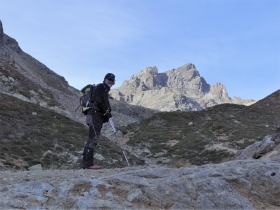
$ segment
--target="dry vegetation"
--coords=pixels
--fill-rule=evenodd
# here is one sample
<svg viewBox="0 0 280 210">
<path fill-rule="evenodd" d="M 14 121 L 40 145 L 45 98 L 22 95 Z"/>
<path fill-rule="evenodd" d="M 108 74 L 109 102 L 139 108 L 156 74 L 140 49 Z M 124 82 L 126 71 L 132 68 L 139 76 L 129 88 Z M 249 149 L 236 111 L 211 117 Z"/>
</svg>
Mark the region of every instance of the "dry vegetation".
<svg viewBox="0 0 280 210">
<path fill-rule="evenodd" d="M 31 166 L 37 164 L 42 164 L 44 169 L 51 169 L 58 168 L 63 169 L 76 168 L 80 168 L 82 150 L 84 143 L 87 139 L 87 127 L 64 116 L 32 103 L 25 102 L 5 94 L 0 93 L 0 132 L 0 162 L 3 167 L 10 167 L 18 169 L 26 169 Z M 126 166 L 121 149 L 107 140 L 106 138 L 102 137 L 100 146 L 97 151 L 105 158 L 101 163 L 105 168 L 120 167 Z M 128 154 L 132 164 L 142 165 L 143 163 L 132 155 Z"/>
<path fill-rule="evenodd" d="M 142 150 L 147 149 L 152 153 L 146 153 L 145 155 L 151 158 L 157 158 L 160 156 L 169 159 L 172 166 L 176 161 L 200 165 L 210 163 L 217 163 L 228 159 L 233 156 L 235 152 L 243 149 L 254 142 L 262 140 L 264 136 L 273 133 L 280 122 L 280 91 L 278 90 L 270 96 L 268 98 L 248 107 L 243 105 L 227 104 L 218 105 L 198 112 L 161 112 L 148 119 L 144 120 L 139 124 L 132 124 L 126 127 L 121 128 L 124 135 L 128 140 L 127 144 Z M 215 145 L 220 145 L 220 147 L 215 147 Z M 159 165 L 162 162 L 158 161 Z"/>
</svg>

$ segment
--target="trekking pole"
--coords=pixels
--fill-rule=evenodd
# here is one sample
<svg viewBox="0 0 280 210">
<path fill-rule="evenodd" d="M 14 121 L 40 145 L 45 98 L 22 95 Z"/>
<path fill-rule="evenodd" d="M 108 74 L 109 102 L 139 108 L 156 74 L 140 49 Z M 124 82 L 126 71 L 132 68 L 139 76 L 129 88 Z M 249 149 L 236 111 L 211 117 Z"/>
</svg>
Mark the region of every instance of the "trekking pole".
<svg viewBox="0 0 280 210">
<path fill-rule="evenodd" d="M 116 130 L 113 123 L 112 118 L 109 118 L 109 122 L 110 122 L 112 128 L 118 142 L 119 142 L 116 132 Z M 126 154 L 122 147 L 122 146 L 121 144 L 121 149 L 123 153 L 128 166 L 130 166 L 130 165 L 127 158 Z"/>
<path fill-rule="evenodd" d="M 82 104 L 80 104 L 75 111 L 76 112 L 81 105 Z"/>
</svg>

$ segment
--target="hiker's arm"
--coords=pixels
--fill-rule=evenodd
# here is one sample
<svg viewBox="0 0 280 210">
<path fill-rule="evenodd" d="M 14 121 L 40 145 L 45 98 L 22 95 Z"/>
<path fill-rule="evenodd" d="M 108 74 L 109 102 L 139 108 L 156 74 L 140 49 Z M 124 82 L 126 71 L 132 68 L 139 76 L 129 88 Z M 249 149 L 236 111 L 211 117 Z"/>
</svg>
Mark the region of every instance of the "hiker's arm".
<svg viewBox="0 0 280 210">
<path fill-rule="evenodd" d="M 102 85 L 98 85 L 97 87 L 96 85 L 95 98 L 95 102 L 99 110 L 102 114 L 104 114 L 108 108 L 108 104 L 107 106 L 105 97 L 104 88 Z"/>
</svg>

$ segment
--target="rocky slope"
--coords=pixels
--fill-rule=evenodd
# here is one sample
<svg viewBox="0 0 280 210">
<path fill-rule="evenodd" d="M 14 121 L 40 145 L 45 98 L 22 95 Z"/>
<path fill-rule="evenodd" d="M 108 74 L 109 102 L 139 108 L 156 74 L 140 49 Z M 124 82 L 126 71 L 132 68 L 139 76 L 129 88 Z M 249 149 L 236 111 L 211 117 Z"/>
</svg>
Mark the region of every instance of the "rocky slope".
<svg viewBox="0 0 280 210">
<path fill-rule="evenodd" d="M 155 67 L 149 67 L 143 70 L 135 76 L 133 75 L 130 80 L 127 80 L 123 82 L 122 86 L 116 89 L 112 90 L 112 96 L 121 101 L 162 111 L 173 111 L 177 110 L 186 111 L 198 111 L 218 104 L 227 103 L 231 103 L 247 105 L 253 104 L 255 100 L 244 100 L 238 97 L 230 98 L 227 93 L 226 87 L 219 83 L 211 86 L 200 75 L 194 64 L 186 64 L 178 68 L 167 71 L 163 73 L 158 73 L 158 69 Z"/>
<path fill-rule="evenodd" d="M 57 74 L 39 61 L 26 53 L 20 48 L 18 42 L 14 39 L 5 34 L 3 28 L 1 20 L 0 21 L 0 92 L 13 96 L 22 100 L 42 106 L 64 115 L 78 122 L 85 123 L 84 117 L 81 113 L 80 108 L 76 113 L 75 111 L 79 104 L 78 100 L 79 94 L 79 90 L 76 89 L 69 85 L 65 78 Z M 128 106 L 125 104 L 115 100 L 111 101 L 112 105 L 115 109 L 113 109 L 113 115 L 116 122 L 116 126 L 128 124 L 150 116 L 155 112 L 155 111 L 135 106 Z M 124 108 L 128 108 L 127 112 Z M 106 131 L 107 127 L 103 130 Z"/>
<path fill-rule="evenodd" d="M 23 51 L 19 46 L 17 41 L 4 33 L 1 21 L 0 22 L 0 62 L 1 66 L 0 79 L 0 91 L 26 101 L 39 104 L 41 106 L 47 107 L 63 114 L 75 120 L 79 120 L 79 113 L 73 113 L 77 104 L 72 103 L 77 101 L 78 91 L 69 85 L 65 79 L 51 70 L 46 66 L 34 58 Z"/>
</svg>

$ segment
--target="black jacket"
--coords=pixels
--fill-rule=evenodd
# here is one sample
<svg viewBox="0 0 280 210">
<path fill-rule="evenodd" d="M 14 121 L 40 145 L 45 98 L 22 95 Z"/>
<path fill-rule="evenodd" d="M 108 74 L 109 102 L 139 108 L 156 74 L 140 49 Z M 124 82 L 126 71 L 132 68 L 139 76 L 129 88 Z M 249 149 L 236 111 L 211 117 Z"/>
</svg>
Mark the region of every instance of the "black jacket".
<svg viewBox="0 0 280 210">
<path fill-rule="evenodd" d="M 96 85 L 93 98 L 95 99 L 93 100 L 99 112 L 102 114 L 106 113 L 107 110 L 111 111 L 111 109 L 109 101 L 109 95 L 110 87 L 104 82 L 97 85 Z"/>
</svg>

